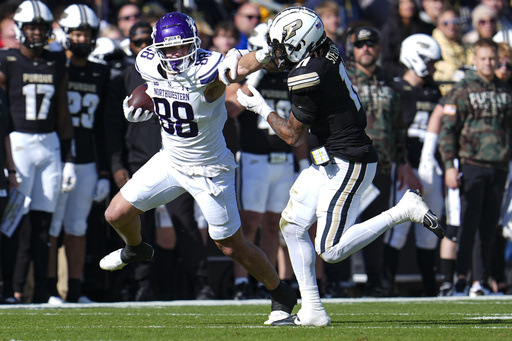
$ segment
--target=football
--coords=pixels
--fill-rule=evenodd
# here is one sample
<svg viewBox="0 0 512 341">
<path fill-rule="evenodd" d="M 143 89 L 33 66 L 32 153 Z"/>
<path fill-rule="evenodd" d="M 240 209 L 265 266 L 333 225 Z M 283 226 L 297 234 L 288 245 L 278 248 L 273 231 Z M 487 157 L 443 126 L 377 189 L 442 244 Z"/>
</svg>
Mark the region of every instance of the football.
<svg viewBox="0 0 512 341">
<path fill-rule="evenodd" d="M 131 94 L 132 96 L 128 102 L 129 106 L 133 106 L 135 109 L 142 108 L 143 111 L 147 110 L 153 112 L 154 110 L 154 105 L 152 100 L 150 96 L 146 92 L 147 84 L 145 83 L 135 88 Z"/>
</svg>

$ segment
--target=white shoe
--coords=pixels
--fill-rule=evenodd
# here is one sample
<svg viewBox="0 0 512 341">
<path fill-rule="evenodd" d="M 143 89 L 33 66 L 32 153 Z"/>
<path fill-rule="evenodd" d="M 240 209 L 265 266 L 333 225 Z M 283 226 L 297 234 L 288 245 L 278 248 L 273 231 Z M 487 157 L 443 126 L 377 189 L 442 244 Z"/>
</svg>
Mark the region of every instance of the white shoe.
<svg viewBox="0 0 512 341">
<path fill-rule="evenodd" d="M 86 296 L 80 296 L 77 302 L 77 303 L 88 304 L 92 303 L 96 303 L 96 302 L 90 299 Z"/>
<path fill-rule="evenodd" d="M 112 252 L 100 260 L 100 261 L 99 265 L 101 269 L 111 271 L 119 270 L 128 264 L 124 263 L 121 259 L 121 253 L 123 249 L 122 248 Z"/>
<path fill-rule="evenodd" d="M 275 310 L 277 311 L 272 311 L 269 315 L 268 320 L 263 323 L 266 325 L 274 325 L 274 323 L 280 321 L 285 320 L 291 317 L 292 316 L 288 313 L 284 311 L 280 310 Z"/>
<path fill-rule="evenodd" d="M 469 296 L 471 297 L 486 296 L 492 295 L 493 296 L 503 295 L 503 293 L 498 293 L 494 292 L 491 288 L 486 286 L 482 286 L 480 282 L 475 282 L 471 287 L 469 291 Z"/>
<path fill-rule="evenodd" d="M 307 310 L 307 311 L 301 308 L 297 314 L 297 319 L 296 324 L 304 326 L 327 326 L 331 323 L 331 319 L 324 309 Z"/>
<path fill-rule="evenodd" d="M 441 239 L 445 236 L 445 231 L 439 223 L 439 219 L 430 209 L 417 189 L 412 190 L 408 189 L 400 201 L 392 208 L 389 211 L 396 223 L 399 224 L 410 221 L 422 224 Z"/>
<path fill-rule="evenodd" d="M 48 299 L 48 304 L 53 305 L 61 305 L 65 303 L 63 299 L 61 297 L 57 296 L 50 296 L 49 301 Z"/>
</svg>

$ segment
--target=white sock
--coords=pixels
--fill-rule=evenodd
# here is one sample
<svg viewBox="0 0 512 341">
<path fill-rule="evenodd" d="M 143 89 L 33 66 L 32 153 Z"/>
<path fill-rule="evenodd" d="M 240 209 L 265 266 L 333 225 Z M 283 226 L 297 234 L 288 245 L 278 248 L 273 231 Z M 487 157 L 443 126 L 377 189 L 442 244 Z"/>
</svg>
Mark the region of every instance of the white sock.
<svg viewBox="0 0 512 341">
<path fill-rule="evenodd" d="M 347 227 L 340 240 L 333 248 L 323 253 L 322 254 L 322 258 L 328 262 L 337 262 L 345 259 L 355 252 L 358 251 L 372 242 L 389 229 L 395 225 L 391 215 L 386 211 L 364 222 Z"/>
</svg>

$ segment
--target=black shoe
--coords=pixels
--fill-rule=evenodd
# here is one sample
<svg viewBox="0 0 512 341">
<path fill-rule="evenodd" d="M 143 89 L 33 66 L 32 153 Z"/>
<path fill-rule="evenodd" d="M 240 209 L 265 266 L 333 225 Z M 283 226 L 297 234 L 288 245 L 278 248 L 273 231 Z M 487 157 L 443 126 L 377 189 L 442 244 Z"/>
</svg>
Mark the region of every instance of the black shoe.
<svg viewBox="0 0 512 341">
<path fill-rule="evenodd" d="M 135 301 L 142 302 L 147 301 L 151 301 L 155 300 L 154 293 L 152 289 L 148 287 L 142 287 L 140 288 L 139 288 L 135 295 Z"/>
<path fill-rule="evenodd" d="M 372 285 L 365 288 L 363 295 L 363 297 L 372 297 L 376 298 L 389 297 L 394 297 L 398 296 L 395 293 L 388 290 L 380 286 L 376 285 Z"/>
<path fill-rule="evenodd" d="M 449 282 L 445 282 L 440 286 L 439 293 L 439 297 L 453 296 L 453 284 Z"/>
<path fill-rule="evenodd" d="M 245 300 L 250 298 L 249 287 L 249 283 L 244 282 L 235 286 L 233 290 L 233 299 L 236 300 Z"/>
<path fill-rule="evenodd" d="M 337 282 L 333 281 L 328 283 L 325 289 L 323 297 L 328 298 L 344 298 L 348 297 L 348 295 L 345 288 L 342 287 L 339 282 Z"/>
<path fill-rule="evenodd" d="M 206 285 L 199 291 L 199 292 L 196 296 L 196 300 L 211 300 L 215 298 L 215 295 L 213 291 L 210 286 Z"/>
</svg>

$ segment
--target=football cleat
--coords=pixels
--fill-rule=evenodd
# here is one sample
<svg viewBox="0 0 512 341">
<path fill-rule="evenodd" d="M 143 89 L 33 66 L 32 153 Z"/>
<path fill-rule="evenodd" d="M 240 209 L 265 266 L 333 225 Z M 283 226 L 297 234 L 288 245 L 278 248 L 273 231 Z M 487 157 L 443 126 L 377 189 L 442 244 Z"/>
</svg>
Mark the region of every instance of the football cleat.
<svg viewBox="0 0 512 341">
<path fill-rule="evenodd" d="M 321 308 L 311 309 L 307 309 L 301 308 L 297 314 L 297 319 L 293 322 L 297 325 L 308 326 L 327 326 L 331 323 L 331 319 L 322 306 Z"/>
<path fill-rule="evenodd" d="M 138 250 L 136 254 L 129 254 L 123 253 L 123 248 L 112 252 L 106 256 L 101 260 L 99 264 L 102 269 L 110 271 L 120 270 L 125 266 L 130 263 L 140 261 L 148 261 L 152 259 L 154 255 L 154 250 L 152 246 L 144 242 L 143 242 L 138 246 Z"/>
<path fill-rule="evenodd" d="M 274 323 L 284 320 L 288 319 L 292 316 L 290 314 L 284 311 L 280 310 L 273 310 L 269 315 L 268 320 L 263 323 L 266 325 L 274 325 Z"/>
<path fill-rule="evenodd" d="M 395 218 L 395 222 L 398 224 L 410 221 L 422 224 L 441 239 L 445 236 L 445 232 L 439 222 L 439 220 L 435 213 L 432 212 L 417 189 L 409 189 L 395 207 L 390 209 L 390 214 Z"/>
<path fill-rule="evenodd" d="M 100 260 L 100 261 L 99 265 L 101 269 L 109 271 L 113 271 L 122 269 L 122 268 L 128 264 L 129 263 L 124 263 L 121 259 L 121 253 L 123 249 L 122 248 L 112 252 Z"/>
</svg>

